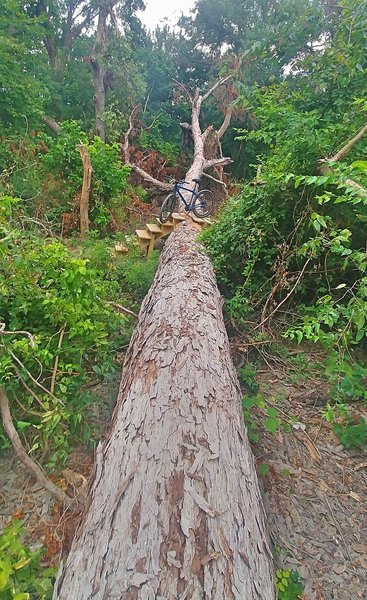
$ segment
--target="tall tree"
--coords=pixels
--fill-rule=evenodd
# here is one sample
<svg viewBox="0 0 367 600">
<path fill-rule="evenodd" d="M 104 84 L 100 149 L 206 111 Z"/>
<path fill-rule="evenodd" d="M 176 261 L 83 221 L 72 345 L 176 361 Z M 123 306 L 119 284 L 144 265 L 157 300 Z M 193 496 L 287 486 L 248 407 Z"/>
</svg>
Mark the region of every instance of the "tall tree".
<svg viewBox="0 0 367 600">
<path fill-rule="evenodd" d="M 42 73 L 45 67 L 42 52 L 42 31 L 39 23 L 30 17 L 24 10 L 24 3 L 19 0 L 4 0 L 0 5 L 0 133 L 26 131 L 30 124 L 39 122 L 42 114 L 43 107 L 48 98 L 48 89 L 42 81 Z"/>
</svg>

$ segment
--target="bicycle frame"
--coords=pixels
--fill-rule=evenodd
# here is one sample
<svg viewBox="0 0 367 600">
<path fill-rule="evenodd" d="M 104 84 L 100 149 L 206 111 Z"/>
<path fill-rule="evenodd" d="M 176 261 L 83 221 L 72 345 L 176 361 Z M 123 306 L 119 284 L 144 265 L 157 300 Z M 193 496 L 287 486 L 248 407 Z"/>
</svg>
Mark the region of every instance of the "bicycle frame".
<svg viewBox="0 0 367 600">
<path fill-rule="evenodd" d="M 182 185 L 183 184 L 191 185 L 187 183 L 189 182 L 184 181 L 183 182 L 179 182 L 175 183 L 173 190 L 173 191 L 177 193 L 184 204 L 185 206 L 186 211 L 188 211 L 192 210 L 193 204 L 195 199 L 199 197 L 199 192 L 192 188 L 187 188 Z M 191 198 L 189 202 L 186 201 L 182 193 L 181 194 L 181 190 L 191 192 Z"/>
</svg>

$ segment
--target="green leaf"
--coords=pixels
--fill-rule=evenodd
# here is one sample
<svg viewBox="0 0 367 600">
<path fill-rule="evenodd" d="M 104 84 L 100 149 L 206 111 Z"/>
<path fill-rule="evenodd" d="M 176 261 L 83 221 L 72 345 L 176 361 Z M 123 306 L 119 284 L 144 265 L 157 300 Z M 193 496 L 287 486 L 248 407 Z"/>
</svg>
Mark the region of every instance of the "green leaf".
<svg viewBox="0 0 367 600">
<path fill-rule="evenodd" d="M 275 418 L 268 418 L 264 420 L 264 425 L 268 432 L 269 431 L 271 433 L 275 433 L 279 428 L 281 424 L 281 422 L 279 419 Z"/>
<path fill-rule="evenodd" d="M 261 463 L 258 467 L 258 471 L 259 475 L 264 476 L 268 473 L 270 468 L 269 465 L 265 464 L 266 463 Z"/>
</svg>

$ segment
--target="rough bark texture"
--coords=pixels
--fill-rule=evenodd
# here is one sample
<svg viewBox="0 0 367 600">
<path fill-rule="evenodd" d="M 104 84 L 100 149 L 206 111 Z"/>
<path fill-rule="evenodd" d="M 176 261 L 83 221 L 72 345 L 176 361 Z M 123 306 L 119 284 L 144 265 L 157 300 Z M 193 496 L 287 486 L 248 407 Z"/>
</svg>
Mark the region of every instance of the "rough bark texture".
<svg viewBox="0 0 367 600">
<path fill-rule="evenodd" d="M 108 6 L 102 1 L 99 6 L 98 21 L 97 26 L 96 39 L 90 59 L 93 70 L 94 106 L 95 104 L 95 122 L 96 134 L 100 137 L 102 141 L 105 141 L 105 125 L 104 121 L 105 101 L 105 92 L 104 79 L 106 71 L 104 64 L 104 60 L 107 46 L 107 28 Z"/>
<path fill-rule="evenodd" d="M 80 227 L 81 237 L 85 239 L 88 235 L 89 229 L 89 202 L 93 170 L 91 164 L 90 158 L 87 147 L 83 144 L 80 144 L 79 148 L 83 166 L 83 182 L 80 200 Z"/>
<path fill-rule="evenodd" d="M 138 323 L 127 354 L 118 400 L 107 439 L 99 448 L 86 513 L 55 586 L 53 600 L 110 600 L 114 599 L 133 600 L 274 600 L 273 565 L 265 527 L 264 512 L 251 451 L 244 430 L 240 401 L 240 393 L 221 312 L 221 300 L 210 262 L 195 243 L 196 230 L 185 224 L 177 227 L 166 244 L 154 282 L 141 308 Z"/>
</svg>

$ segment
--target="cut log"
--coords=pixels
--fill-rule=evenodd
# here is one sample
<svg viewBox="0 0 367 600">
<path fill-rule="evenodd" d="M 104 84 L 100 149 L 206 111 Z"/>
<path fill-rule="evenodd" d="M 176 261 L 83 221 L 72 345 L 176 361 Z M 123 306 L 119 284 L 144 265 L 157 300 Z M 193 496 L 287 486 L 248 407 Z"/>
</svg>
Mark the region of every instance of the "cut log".
<svg viewBox="0 0 367 600">
<path fill-rule="evenodd" d="M 106 440 L 98 447 L 94 474 L 91 482 L 86 511 L 55 585 L 53 600 L 121 600 L 275 600 L 272 558 L 265 526 L 265 517 L 253 459 L 242 416 L 240 391 L 232 362 L 221 309 L 221 300 L 210 261 L 195 241 L 197 231 L 188 223 L 177 225 L 165 246 L 153 284 L 141 307 L 138 323 L 127 354 L 117 403 Z"/>
</svg>

